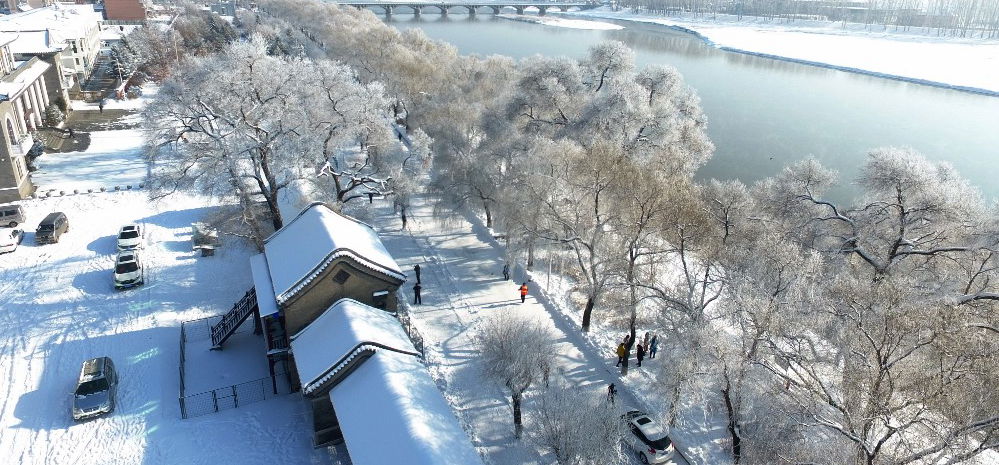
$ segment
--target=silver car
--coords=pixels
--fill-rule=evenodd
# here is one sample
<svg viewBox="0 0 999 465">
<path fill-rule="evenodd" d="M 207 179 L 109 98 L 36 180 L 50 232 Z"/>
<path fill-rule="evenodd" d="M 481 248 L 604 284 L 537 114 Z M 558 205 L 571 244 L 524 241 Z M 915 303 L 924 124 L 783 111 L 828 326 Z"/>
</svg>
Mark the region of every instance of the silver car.
<svg viewBox="0 0 999 465">
<path fill-rule="evenodd" d="M 2 229 L 0 232 L 0 253 L 13 252 L 23 240 L 24 235 L 22 229 Z"/>
<path fill-rule="evenodd" d="M 72 413 L 74 420 L 79 421 L 92 418 L 112 412 L 115 408 L 118 379 L 113 363 L 109 357 L 98 357 L 84 362 L 74 394 L 74 399 Z"/>
<path fill-rule="evenodd" d="M 118 253 L 113 274 L 115 288 L 118 290 L 135 287 L 144 284 L 144 271 L 137 251 L 133 250 L 129 251 L 123 251 Z"/>
</svg>

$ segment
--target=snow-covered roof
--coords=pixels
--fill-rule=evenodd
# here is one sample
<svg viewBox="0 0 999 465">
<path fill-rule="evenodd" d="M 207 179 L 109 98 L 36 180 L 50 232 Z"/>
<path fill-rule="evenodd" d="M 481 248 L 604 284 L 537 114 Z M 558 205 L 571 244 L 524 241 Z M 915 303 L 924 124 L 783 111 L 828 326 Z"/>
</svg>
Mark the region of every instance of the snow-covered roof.
<svg viewBox="0 0 999 465">
<path fill-rule="evenodd" d="M 14 37 L 10 44 L 10 49 L 12 53 L 19 54 L 36 54 L 56 52 L 67 48 L 67 41 L 56 32 L 48 30 L 38 30 L 36 31 L 24 31 L 16 33 L 7 33 Z"/>
<path fill-rule="evenodd" d="M 482 464 L 481 459 L 424 366 L 418 358 L 385 350 L 374 354 L 331 390 L 330 397 L 353 465 L 377 465 L 393 463 L 404 463 L 409 465 L 468 464 Z"/>
<path fill-rule="evenodd" d="M 257 299 L 259 314 L 262 317 L 278 313 L 278 306 L 272 297 L 274 293 L 267 266 L 267 262 L 264 254 L 257 254 L 250 257 L 250 265 L 255 291 L 258 297 Z"/>
<path fill-rule="evenodd" d="M 307 326 L 291 337 L 291 347 L 304 394 L 312 393 L 334 378 L 347 363 L 364 352 L 385 350 L 406 352 L 410 357 L 420 355 L 393 314 L 349 299 L 341 299 L 327 309 Z"/>
<path fill-rule="evenodd" d="M 57 3 L 46 7 L 33 9 L 25 12 L 0 16 L 0 31 L 7 32 L 40 31 L 51 30 L 68 39 L 77 39 L 85 37 L 90 29 L 98 25 L 103 19 L 101 13 L 94 11 L 94 4 L 67 4 Z M 15 49 L 13 53 L 18 53 Z"/>
<path fill-rule="evenodd" d="M 33 57 L 34 61 L 27 65 L 19 68 L 13 73 L 4 77 L 0 82 L 0 101 L 5 100 L 9 100 L 15 97 L 35 81 L 49 68 L 49 64 Z"/>
<path fill-rule="evenodd" d="M 404 281 L 405 277 L 398 265 L 386 249 L 372 227 L 346 216 L 337 213 L 319 202 L 310 205 L 266 240 L 264 249 L 276 300 L 280 304 L 287 300 L 311 282 L 337 258 L 348 257 L 372 271 L 392 279 Z"/>
</svg>

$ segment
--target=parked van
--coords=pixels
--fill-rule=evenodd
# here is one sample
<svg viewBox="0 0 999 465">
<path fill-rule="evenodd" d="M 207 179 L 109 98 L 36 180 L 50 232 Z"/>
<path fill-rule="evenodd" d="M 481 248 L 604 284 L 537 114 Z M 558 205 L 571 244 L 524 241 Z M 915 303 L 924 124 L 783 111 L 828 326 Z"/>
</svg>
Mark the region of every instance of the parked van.
<svg viewBox="0 0 999 465">
<path fill-rule="evenodd" d="M 21 223 L 25 223 L 26 215 L 22 206 L 18 205 L 9 204 L 0 206 L 0 226 L 8 226 L 12 228 Z"/>
<path fill-rule="evenodd" d="M 46 216 L 40 223 L 36 231 L 35 240 L 36 244 L 55 243 L 59 241 L 61 235 L 69 230 L 68 219 L 64 213 L 60 212 L 53 212 Z"/>
</svg>

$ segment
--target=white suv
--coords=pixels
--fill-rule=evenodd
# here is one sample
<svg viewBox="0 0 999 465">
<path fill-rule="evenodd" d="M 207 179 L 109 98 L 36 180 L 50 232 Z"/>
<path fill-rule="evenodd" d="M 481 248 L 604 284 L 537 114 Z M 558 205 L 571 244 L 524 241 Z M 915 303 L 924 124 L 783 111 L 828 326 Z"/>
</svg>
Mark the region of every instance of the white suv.
<svg viewBox="0 0 999 465">
<path fill-rule="evenodd" d="M 132 224 L 121 227 L 117 239 L 117 246 L 118 250 L 132 250 L 141 247 L 142 239 L 142 235 L 140 226 L 135 224 Z"/>
<path fill-rule="evenodd" d="M 114 287 L 118 290 L 139 286 L 144 283 L 144 275 L 142 265 L 136 250 L 119 252 L 116 261 L 114 272 Z"/>
<path fill-rule="evenodd" d="M 626 441 L 631 448 L 636 451 L 642 463 L 647 464 L 652 463 L 657 464 L 669 462 L 674 456 L 674 446 L 664 430 L 644 412 L 633 410 L 623 415 L 622 418 L 629 428 L 630 434 L 626 433 Z"/>
</svg>

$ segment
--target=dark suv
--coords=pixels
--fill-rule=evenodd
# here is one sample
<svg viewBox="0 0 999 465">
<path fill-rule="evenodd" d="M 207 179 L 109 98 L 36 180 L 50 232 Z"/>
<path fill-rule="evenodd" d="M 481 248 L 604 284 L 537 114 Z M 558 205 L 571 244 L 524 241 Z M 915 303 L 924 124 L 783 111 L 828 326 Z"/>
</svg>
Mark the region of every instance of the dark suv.
<svg viewBox="0 0 999 465">
<path fill-rule="evenodd" d="M 74 399 L 72 412 L 74 420 L 84 420 L 112 412 L 115 408 L 118 379 L 113 363 L 109 357 L 99 357 L 85 361 L 82 367 L 74 395 Z"/>
<path fill-rule="evenodd" d="M 54 212 L 47 215 L 39 224 L 35 236 L 35 242 L 38 244 L 55 243 L 59 241 L 61 235 L 69 230 L 69 225 L 67 216 L 61 212 Z"/>
</svg>

